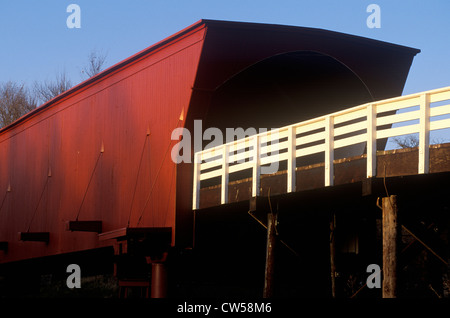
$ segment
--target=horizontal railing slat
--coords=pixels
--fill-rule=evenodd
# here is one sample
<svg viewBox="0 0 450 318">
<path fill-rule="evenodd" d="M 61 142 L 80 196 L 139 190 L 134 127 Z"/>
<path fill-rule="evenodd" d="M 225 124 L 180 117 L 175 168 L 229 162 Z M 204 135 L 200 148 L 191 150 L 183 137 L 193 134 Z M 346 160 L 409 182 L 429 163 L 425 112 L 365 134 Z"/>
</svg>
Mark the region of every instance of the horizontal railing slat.
<svg viewBox="0 0 450 318">
<path fill-rule="evenodd" d="M 350 133 L 357 131 L 362 130 L 367 128 L 367 122 L 365 121 L 347 125 L 340 127 L 334 129 L 334 135 L 337 136 L 338 136 Z"/>
<path fill-rule="evenodd" d="M 324 128 L 324 121 L 322 120 L 319 120 L 312 122 L 304 124 L 305 125 L 298 124 L 294 127 L 296 127 L 296 134 L 300 134 L 310 132 L 315 130 Z"/>
<path fill-rule="evenodd" d="M 398 123 L 411 120 L 419 119 L 420 115 L 419 110 L 415 111 L 413 111 L 402 113 L 387 116 L 381 117 L 376 119 L 377 126 Z"/>
<path fill-rule="evenodd" d="M 222 164 L 222 158 L 220 158 L 210 162 L 201 163 L 200 168 L 201 166 L 201 171 L 209 169 L 216 167 L 220 167 Z"/>
<path fill-rule="evenodd" d="M 350 112 L 343 114 L 335 116 L 334 123 L 335 125 L 338 124 L 349 121 L 364 117 L 366 116 L 366 107 L 361 107 L 361 109 L 358 109 L 358 108 Z"/>
<path fill-rule="evenodd" d="M 419 131 L 419 124 L 413 124 L 415 125 L 410 125 L 381 130 L 382 131 L 377 131 L 377 139 L 392 137 L 393 137 L 410 134 L 418 133 Z"/>
<path fill-rule="evenodd" d="M 296 150 L 296 158 L 309 155 L 322 152 L 325 151 L 325 144 L 320 144 L 318 145 L 312 146 L 305 148 Z"/>
<path fill-rule="evenodd" d="M 287 160 L 288 156 L 288 153 L 279 153 L 281 154 L 277 154 L 266 157 L 260 158 L 260 161 L 261 165 L 270 164 L 275 162 L 279 162 L 285 160 Z"/>
<path fill-rule="evenodd" d="M 442 120 L 438 120 L 430 122 L 430 130 L 436 130 L 450 128 L 450 119 L 440 119 Z"/>
<path fill-rule="evenodd" d="M 299 137 L 296 138 L 296 145 L 302 145 L 319 141 L 324 140 L 326 135 L 324 130 L 323 132 L 319 132 L 305 136 Z"/>
<path fill-rule="evenodd" d="M 430 109 L 430 115 L 431 117 L 436 116 L 445 115 L 450 114 L 450 104 L 448 105 L 444 105 L 431 108 Z"/>
<path fill-rule="evenodd" d="M 209 161 L 216 160 L 212 158 L 214 158 L 220 156 L 221 156 L 221 152 L 216 149 L 212 150 L 209 149 L 202 152 L 201 151 L 201 155 L 200 160 L 203 161 Z"/>
<path fill-rule="evenodd" d="M 245 170 L 247 169 L 251 169 L 253 166 L 253 162 L 243 162 L 245 163 L 240 163 L 229 167 L 229 173 L 232 173 Z"/>
<path fill-rule="evenodd" d="M 244 151 L 246 152 L 242 152 L 235 154 L 233 154 L 229 156 L 229 163 L 242 162 L 246 160 L 251 158 L 253 155 L 253 151 Z"/>
<path fill-rule="evenodd" d="M 287 141 L 283 141 L 272 145 L 262 146 L 261 145 L 260 156 L 265 156 L 272 152 L 279 152 L 283 150 L 287 149 L 288 143 Z"/>
<path fill-rule="evenodd" d="M 222 171 L 219 168 L 218 170 L 214 170 L 209 172 L 202 173 L 200 176 L 200 179 L 201 181 L 209 179 L 216 177 L 221 176 Z"/>
<path fill-rule="evenodd" d="M 446 100 L 450 100 L 450 90 L 446 90 L 442 91 L 438 91 L 433 93 L 429 93 L 430 103 L 438 102 Z"/>
<path fill-rule="evenodd" d="M 419 105 L 420 101 L 419 95 L 418 97 L 414 97 L 406 99 L 402 99 L 390 101 L 386 101 L 374 102 L 377 106 L 377 113 L 381 113 L 391 111 L 398 110 Z"/>
<path fill-rule="evenodd" d="M 356 144 L 367 141 L 367 134 L 365 133 L 349 137 L 334 141 L 334 147 L 335 149 L 339 148 Z"/>
</svg>

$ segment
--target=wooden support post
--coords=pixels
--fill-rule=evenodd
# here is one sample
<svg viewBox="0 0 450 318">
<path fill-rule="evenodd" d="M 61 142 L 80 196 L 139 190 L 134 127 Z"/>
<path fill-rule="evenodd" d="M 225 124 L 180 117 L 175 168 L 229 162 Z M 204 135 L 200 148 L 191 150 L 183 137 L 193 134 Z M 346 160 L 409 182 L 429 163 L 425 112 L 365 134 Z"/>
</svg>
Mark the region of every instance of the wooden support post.
<svg viewBox="0 0 450 318">
<path fill-rule="evenodd" d="M 268 217 L 267 230 L 266 257 L 265 272 L 264 289 L 263 294 L 263 298 L 271 298 L 273 295 L 274 268 L 274 262 L 276 239 L 276 235 L 277 213 L 270 212 L 267 216 Z"/>
<path fill-rule="evenodd" d="M 445 283 L 446 281 L 448 285 L 449 284 L 450 284 L 450 243 L 447 243 L 447 270 Z M 450 288 L 444 288 L 444 294 L 443 292 L 444 298 L 450 298 Z M 447 242 L 450 242 L 450 231 L 447 231 Z M 450 225 L 450 222 L 447 222 L 448 226 Z"/>
<path fill-rule="evenodd" d="M 335 253 L 335 236 L 336 220 L 336 216 L 333 212 L 332 218 L 330 222 L 330 259 L 331 281 L 331 290 L 332 298 L 336 298 L 336 282 L 335 277 L 336 279 Z"/>
<path fill-rule="evenodd" d="M 154 262 L 150 265 L 152 266 L 151 281 L 151 298 L 166 298 L 167 296 L 167 273 L 166 268 L 164 263 Z"/>
<path fill-rule="evenodd" d="M 384 197 L 382 200 L 382 220 L 383 260 L 383 275 L 382 298 L 397 298 L 397 241 L 398 233 L 397 210 L 397 195 L 392 195 L 389 197 Z"/>
</svg>

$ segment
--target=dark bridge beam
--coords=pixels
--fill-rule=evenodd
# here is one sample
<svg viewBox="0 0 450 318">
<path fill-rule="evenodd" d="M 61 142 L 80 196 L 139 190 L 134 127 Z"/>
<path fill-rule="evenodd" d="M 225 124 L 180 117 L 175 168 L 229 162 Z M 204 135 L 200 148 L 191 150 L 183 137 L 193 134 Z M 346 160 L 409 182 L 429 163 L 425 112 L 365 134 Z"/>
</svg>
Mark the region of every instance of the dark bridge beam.
<svg viewBox="0 0 450 318">
<path fill-rule="evenodd" d="M 0 251 L 4 251 L 6 254 L 8 250 L 8 242 L 4 241 L 1 241 L 0 244 Z"/>
<path fill-rule="evenodd" d="M 102 231 L 102 221 L 69 221 L 66 225 L 66 230 L 73 231 L 79 231 L 92 232 L 101 233 Z"/>
<path fill-rule="evenodd" d="M 19 240 L 22 241 L 30 241 L 45 242 L 47 245 L 49 242 L 49 232 L 19 232 Z"/>
</svg>

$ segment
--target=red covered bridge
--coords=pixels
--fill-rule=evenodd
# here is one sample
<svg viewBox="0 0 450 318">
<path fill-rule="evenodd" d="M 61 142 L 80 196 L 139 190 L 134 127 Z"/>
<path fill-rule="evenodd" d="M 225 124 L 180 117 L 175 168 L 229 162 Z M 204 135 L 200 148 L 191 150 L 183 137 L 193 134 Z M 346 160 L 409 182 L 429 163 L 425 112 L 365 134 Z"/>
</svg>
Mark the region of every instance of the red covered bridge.
<svg viewBox="0 0 450 318">
<path fill-rule="evenodd" d="M 167 253 L 174 249 L 185 251 L 200 243 L 193 211 L 193 163 L 173 163 L 170 153 L 179 140 L 171 140 L 172 130 L 184 127 L 194 132 L 194 120 L 202 120 L 202 128 L 216 127 L 224 131 L 228 127 L 274 128 L 300 122 L 355 106 L 401 95 L 412 60 L 419 50 L 389 43 L 320 29 L 262 24 L 202 20 L 115 65 L 49 101 L 0 131 L 0 262 L 6 277 L 20 277 L 26 269 L 21 264 L 39 264 L 37 273 L 64 271 L 62 264 L 79 262 L 87 272 L 94 259 L 103 266 L 92 271 L 108 271 L 115 264 L 115 274 L 124 280 L 147 270 L 146 264 L 153 264 L 154 276 L 159 271 L 158 266 L 167 260 Z M 382 149 L 387 139 L 379 139 L 377 149 Z M 212 230 L 218 224 L 211 222 L 204 225 Z M 237 208 L 231 203 L 230 211 Z"/>
</svg>

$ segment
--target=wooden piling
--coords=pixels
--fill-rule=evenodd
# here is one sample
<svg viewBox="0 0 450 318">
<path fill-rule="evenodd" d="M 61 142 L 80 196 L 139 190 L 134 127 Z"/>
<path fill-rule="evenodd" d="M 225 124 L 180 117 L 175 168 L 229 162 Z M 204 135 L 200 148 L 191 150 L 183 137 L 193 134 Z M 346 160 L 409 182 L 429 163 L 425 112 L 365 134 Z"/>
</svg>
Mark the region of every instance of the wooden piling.
<svg viewBox="0 0 450 318">
<path fill-rule="evenodd" d="M 335 234 L 336 220 L 336 216 L 333 212 L 330 223 L 330 259 L 331 281 L 331 290 L 332 298 L 336 298 L 336 282 L 335 277 L 336 279 L 335 253 Z"/>
<path fill-rule="evenodd" d="M 273 296 L 274 267 L 274 256 L 276 241 L 276 232 L 277 214 L 272 212 L 268 213 L 267 236 L 266 254 L 265 275 L 264 285 L 263 298 L 269 298 Z"/>
<path fill-rule="evenodd" d="M 151 298 L 166 298 L 167 296 L 167 273 L 165 264 L 163 263 L 154 262 L 154 263 L 150 264 L 152 265 L 151 288 Z"/>
<path fill-rule="evenodd" d="M 382 233 L 383 247 L 383 275 L 382 298 L 397 298 L 397 241 L 398 233 L 397 210 L 397 195 L 392 195 L 389 197 L 382 198 L 382 217 L 383 229 Z"/>
</svg>

